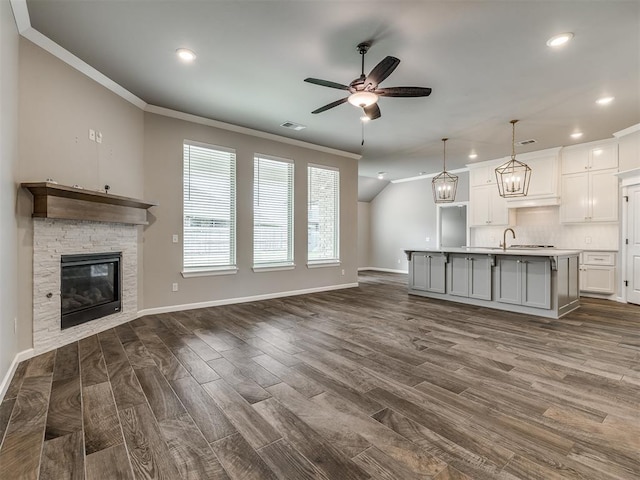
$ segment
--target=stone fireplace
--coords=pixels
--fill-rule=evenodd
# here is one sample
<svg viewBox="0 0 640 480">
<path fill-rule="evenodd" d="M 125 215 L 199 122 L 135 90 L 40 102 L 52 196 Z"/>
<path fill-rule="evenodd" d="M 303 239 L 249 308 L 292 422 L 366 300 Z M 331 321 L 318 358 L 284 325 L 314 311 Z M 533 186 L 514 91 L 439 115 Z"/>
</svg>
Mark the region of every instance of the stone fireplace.
<svg viewBox="0 0 640 480">
<path fill-rule="evenodd" d="M 29 190 L 33 196 L 33 345 L 35 354 L 42 353 L 135 319 L 138 311 L 138 241 L 141 225 L 148 225 L 147 210 L 158 203 L 57 184 L 56 182 L 21 183 L 22 188 Z M 79 280 L 83 275 L 91 277 L 84 286 Z"/>
<path fill-rule="evenodd" d="M 43 218 L 34 218 L 33 297 L 33 335 L 35 353 L 47 351 L 134 319 L 137 314 L 138 284 L 137 280 L 138 262 L 138 226 L 128 224 L 92 221 Z M 64 263 L 75 263 L 77 273 L 81 270 L 83 259 L 90 261 L 106 254 L 108 258 L 119 257 L 117 280 L 121 292 L 118 311 L 115 304 L 102 298 L 109 295 L 104 275 L 109 275 L 108 267 L 95 267 L 99 279 L 94 286 L 95 290 L 88 289 L 87 296 L 93 296 L 96 304 L 109 305 L 112 310 L 108 315 L 82 323 L 72 320 L 66 329 L 61 326 L 62 312 L 66 310 L 72 313 L 84 310 L 82 306 L 69 301 L 70 295 L 78 295 L 75 300 L 80 303 L 80 298 L 85 292 L 78 293 L 78 287 L 73 294 L 68 286 L 65 293 L 62 289 L 62 271 Z"/>
</svg>

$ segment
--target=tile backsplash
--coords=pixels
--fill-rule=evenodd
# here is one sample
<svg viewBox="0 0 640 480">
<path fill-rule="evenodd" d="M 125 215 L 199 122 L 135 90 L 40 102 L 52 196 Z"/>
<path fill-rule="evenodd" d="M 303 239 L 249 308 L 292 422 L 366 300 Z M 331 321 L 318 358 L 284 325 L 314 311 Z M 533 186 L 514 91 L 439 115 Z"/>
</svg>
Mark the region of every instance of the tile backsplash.
<svg viewBox="0 0 640 480">
<path fill-rule="evenodd" d="M 558 248 L 589 250 L 612 250 L 617 251 L 619 247 L 619 223 L 559 224 L 559 206 L 552 206 L 548 207 L 522 208 L 515 210 L 516 223 L 512 227 L 516 233 L 516 239 L 512 240 L 508 233 L 508 244 L 529 244 L 552 245 Z M 473 227 L 471 231 L 471 246 L 497 246 L 502 240 L 504 227 Z"/>
</svg>

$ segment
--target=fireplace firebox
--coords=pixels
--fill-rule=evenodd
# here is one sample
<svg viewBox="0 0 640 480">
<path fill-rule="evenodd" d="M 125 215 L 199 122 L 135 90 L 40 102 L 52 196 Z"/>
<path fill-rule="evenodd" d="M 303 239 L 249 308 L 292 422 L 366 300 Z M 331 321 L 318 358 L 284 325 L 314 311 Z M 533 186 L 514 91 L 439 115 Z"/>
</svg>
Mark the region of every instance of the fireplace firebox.
<svg viewBox="0 0 640 480">
<path fill-rule="evenodd" d="M 121 270 L 120 265 L 122 256 L 121 252 L 111 252 L 107 253 L 79 255 L 62 255 L 61 260 L 61 330 L 119 312 L 122 306 L 121 301 Z"/>
</svg>

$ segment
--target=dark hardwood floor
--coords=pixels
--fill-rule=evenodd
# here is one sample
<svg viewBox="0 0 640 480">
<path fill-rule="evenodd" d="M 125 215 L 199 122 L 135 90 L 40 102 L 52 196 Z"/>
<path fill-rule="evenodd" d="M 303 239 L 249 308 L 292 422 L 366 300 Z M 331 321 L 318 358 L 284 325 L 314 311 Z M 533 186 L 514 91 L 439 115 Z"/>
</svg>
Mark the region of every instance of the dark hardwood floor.
<svg viewBox="0 0 640 480">
<path fill-rule="evenodd" d="M 640 307 L 585 298 L 582 308 L 557 321 L 406 295 L 406 276 L 363 272 L 360 288 L 146 317 L 20 363 L 0 408 L 0 478 L 5 479 L 321 479 L 545 479 L 640 479 Z"/>
</svg>

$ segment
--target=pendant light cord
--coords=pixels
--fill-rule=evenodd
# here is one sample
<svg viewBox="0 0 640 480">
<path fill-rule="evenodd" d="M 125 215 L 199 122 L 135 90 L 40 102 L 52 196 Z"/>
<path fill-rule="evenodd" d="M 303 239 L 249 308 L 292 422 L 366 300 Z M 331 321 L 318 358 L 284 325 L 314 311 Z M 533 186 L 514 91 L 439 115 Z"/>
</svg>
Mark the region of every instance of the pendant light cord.
<svg viewBox="0 0 640 480">
<path fill-rule="evenodd" d="M 512 160 L 515 160 L 515 124 L 519 121 L 517 120 L 511 120 L 512 126 Z"/>
<path fill-rule="evenodd" d="M 442 139 L 443 143 L 443 172 L 446 172 L 446 142 L 448 139 L 449 138 L 444 138 Z"/>
</svg>

